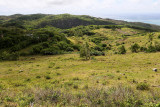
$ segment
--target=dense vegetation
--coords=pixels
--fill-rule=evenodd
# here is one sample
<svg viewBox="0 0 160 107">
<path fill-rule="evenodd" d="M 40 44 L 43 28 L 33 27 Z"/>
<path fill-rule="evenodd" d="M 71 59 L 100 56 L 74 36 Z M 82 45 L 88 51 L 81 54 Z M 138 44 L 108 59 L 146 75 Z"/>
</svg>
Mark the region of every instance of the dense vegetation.
<svg viewBox="0 0 160 107">
<path fill-rule="evenodd" d="M 58 15 L 49 15 L 41 14 L 25 15 L 17 14 L 10 16 L 0 16 L 0 69 L 1 67 L 0 76 L 0 106 L 48 106 L 88 106 L 127 107 L 160 107 L 160 96 L 159 85 L 160 81 L 159 76 L 159 72 L 153 72 L 151 68 L 158 68 L 160 62 L 154 59 L 160 57 L 158 52 L 160 52 L 160 26 L 141 23 L 129 23 L 129 22 L 97 18 L 89 16 L 79 16 L 66 14 Z"/>
</svg>

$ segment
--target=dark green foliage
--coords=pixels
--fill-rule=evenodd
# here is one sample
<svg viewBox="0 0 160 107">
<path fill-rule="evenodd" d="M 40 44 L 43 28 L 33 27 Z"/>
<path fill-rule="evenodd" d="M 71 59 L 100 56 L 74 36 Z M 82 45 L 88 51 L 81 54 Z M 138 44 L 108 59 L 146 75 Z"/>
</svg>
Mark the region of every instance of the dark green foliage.
<svg viewBox="0 0 160 107">
<path fill-rule="evenodd" d="M 146 52 L 156 52 L 156 49 L 153 45 L 149 45 L 147 48 Z"/>
<path fill-rule="evenodd" d="M 95 45 L 94 50 L 101 51 L 105 50 L 104 49 L 104 48 L 100 46 L 96 46 Z"/>
<path fill-rule="evenodd" d="M 108 40 L 108 38 L 106 37 L 101 37 L 97 36 L 99 37 L 95 37 L 92 39 L 90 40 L 96 44 L 100 44 L 102 40 L 103 41 Z"/>
<path fill-rule="evenodd" d="M 48 80 L 52 78 L 48 75 L 45 76 L 45 78 Z"/>
<path fill-rule="evenodd" d="M 153 33 L 149 33 L 151 34 L 148 34 L 148 41 L 151 42 L 152 42 L 153 38 Z"/>
<path fill-rule="evenodd" d="M 75 50 L 71 47 L 67 47 L 66 50 L 67 52 L 71 52 Z"/>
<path fill-rule="evenodd" d="M 41 51 L 41 54 L 46 55 L 55 55 L 63 53 L 59 48 L 55 46 L 56 47 L 52 47 L 44 49 Z"/>
<path fill-rule="evenodd" d="M 138 89 L 136 90 L 149 90 L 149 84 L 145 83 L 142 83 L 138 84 L 136 88 Z"/>
<path fill-rule="evenodd" d="M 130 48 L 133 53 L 135 53 L 139 52 L 140 46 L 136 43 L 134 44 L 130 47 Z"/>
<path fill-rule="evenodd" d="M 77 44 L 72 46 L 75 50 L 81 51 L 80 50 L 80 48 L 81 46 Z"/>
<path fill-rule="evenodd" d="M 140 51 L 142 52 L 146 52 L 147 50 L 147 48 L 145 47 L 140 47 Z"/>
<path fill-rule="evenodd" d="M 101 51 L 93 50 L 91 50 L 91 56 L 105 56 L 105 53 Z"/>
<path fill-rule="evenodd" d="M 156 51 L 160 52 L 158 51 L 160 51 L 160 43 L 159 42 L 155 42 L 155 47 Z"/>
<path fill-rule="evenodd" d="M 118 50 L 118 54 L 125 54 L 126 53 L 126 49 L 125 49 L 124 45 L 123 45 L 119 47 Z"/>
<path fill-rule="evenodd" d="M 108 44 L 101 44 L 101 45 L 104 49 L 107 45 Z"/>
<path fill-rule="evenodd" d="M 110 21 L 106 21 L 100 20 L 96 18 L 88 16 L 87 17 L 85 16 L 78 16 L 66 14 L 61 14 L 63 15 L 59 15 L 46 17 L 46 20 L 42 21 L 41 22 L 39 25 L 37 25 L 38 28 L 48 26 L 46 25 L 51 26 L 52 26 L 63 29 L 66 29 L 74 27 L 81 25 L 85 25 L 83 26 L 90 25 L 113 25 L 115 24 Z"/>
<path fill-rule="evenodd" d="M 37 45 L 33 47 L 32 50 L 32 54 L 40 54 L 43 48 L 41 45 Z"/>
<path fill-rule="evenodd" d="M 102 51 L 107 50 L 111 50 L 112 46 L 108 44 L 101 44 L 102 42 L 105 43 L 104 41 L 109 39 L 107 37 L 102 34 L 98 33 L 95 33 L 93 30 L 101 28 L 105 28 L 114 30 L 119 29 L 126 27 L 137 29 L 142 29 L 147 31 L 147 32 L 152 30 L 150 29 L 149 31 L 149 25 L 147 25 L 147 29 L 143 28 L 145 25 L 141 28 L 140 26 L 144 24 L 138 24 L 139 26 L 133 26 L 137 24 L 122 22 L 124 21 L 118 21 L 107 19 L 102 20 L 102 19 L 89 16 L 79 16 L 66 14 L 58 15 L 32 14 L 34 15 L 17 15 L 0 17 L 2 20 L 0 23 L 2 23 L 0 29 L 0 50 L 5 51 L 5 50 L 10 53 L 14 52 L 14 53 L 19 51 L 28 47 L 33 47 L 30 53 L 28 52 L 19 52 L 22 54 L 19 54 L 24 56 L 28 55 L 33 54 L 53 55 L 67 52 L 71 52 L 75 50 L 80 50 L 80 45 L 75 45 L 65 37 L 70 36 L 77 36 L 81 37 L 85 35 L 89 36 L 90 40 L 96 44 L 97 46 L 93 49 L 99 51 L 101 51 L 99 52 L 92 52 L 94 53 L 98 53 L 98 55 Z M 141 49 L 141 51 L 150 52 L 158 51 L 160 50 L 158 45 L 154 46 L 152 45 L 146 49 Z M 150 33 L 149 37 L 153 37 L 154 33 Z M 158 29 L 158 26 L 154 26 L 155 29 Z M 123 25 L 117 25 L 117 23 L 121 24 Z M 61 29 L 57 29 L 59 28 L 65 28 Z M 68 28 L 70 29 L 65 29 L 66 28 Z M 151 38 L 150 41 L 152 41 Z M 126 34 L 125 37 L 127 36 Z"/>
<path fill-rule="evenodd" d="M 0 60 L 12 60 L 10 61 L 14 60 L 12 61 L 17 60 L 19 59 L 19 53 L 16 53 L 12 52 L 14 53 L 9 53 L 5 51 L 1 53 L 0 56 Z"/>
</svg>

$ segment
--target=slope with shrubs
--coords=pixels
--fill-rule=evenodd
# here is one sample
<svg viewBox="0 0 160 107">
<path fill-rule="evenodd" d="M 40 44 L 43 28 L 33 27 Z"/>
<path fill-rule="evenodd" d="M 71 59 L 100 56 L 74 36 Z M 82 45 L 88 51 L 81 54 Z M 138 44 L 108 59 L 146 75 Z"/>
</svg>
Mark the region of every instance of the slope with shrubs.
<svg viewBox="0 0 160 107">
<path fill-rule="evenodd" d="M 160 33 L 155 29 L 151 29 L 154 27 L 145 27 L 120 24 L 116 25 L 117 22 L 109 21 L 105 22 L 105 20 L 86 16 L 75 16 L 66 14 L 64 15 L 51 15 L 38 14 L 34 15 L 17 15 L 0 17 L 3 19 L 0 29 L 0 60 L 13 60 L 11 61 L 0 61 L 0 106 L 18 106 L 22 107 L 29 106 L 83 106 L 120 107 L 160 107 L 160 96 L 159 85 L 160 81 L 159 76 L 159 69 L 158 72 L 152 71 L 153 68 L 159 68 L 159 67 L 160 61 L 155 59 L 160 58 L 159 50 L 160 52 Z M 68 29 L 59 29 L 61 28 L 70 28 Z M 59 27 L 59 28 L 52 27 L 54 26 Z M 64 53 L 70 53 L 68 54 L 62 54 Z"/>
</svg>

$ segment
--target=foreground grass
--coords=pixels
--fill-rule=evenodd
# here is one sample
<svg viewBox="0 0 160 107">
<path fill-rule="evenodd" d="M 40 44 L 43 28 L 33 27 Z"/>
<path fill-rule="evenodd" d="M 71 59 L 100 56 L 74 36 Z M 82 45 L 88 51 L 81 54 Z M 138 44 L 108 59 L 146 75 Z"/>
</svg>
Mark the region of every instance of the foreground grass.
<svg viewBox="0 0 160 107">
<path fill-rule="evenodd" d="M 0 62 L 0 102 L 1 106 L 27 106 L 32 105 L 37 106 L 41 105 L 50 106 L 52 105 L 57 106 L 86 106 L 84 105 L 93 106 L 156 106 L 160 101 L 160 94 L 159 90 L 160 78 L 159 79 L 160 73 L 158 72 L 153 72 L 152 69 L 155 68 L 160 68 L 160 61 L 156 59 L 160 58 L 160 53 L 136 53 L 138 54 L 114 55 L 110 54 L 110 55 L 95 57 L 88 61 L 84 61 L 83 59 L 80 59 L 78 54 L 69 54 L 53 56 L 41 56 L 23 57 L 18 61 L 12 61 Z M 143 92 L 143 88 L 136 88 L 140 84 L 147 84 L 147 87 Z"/>
</svg>

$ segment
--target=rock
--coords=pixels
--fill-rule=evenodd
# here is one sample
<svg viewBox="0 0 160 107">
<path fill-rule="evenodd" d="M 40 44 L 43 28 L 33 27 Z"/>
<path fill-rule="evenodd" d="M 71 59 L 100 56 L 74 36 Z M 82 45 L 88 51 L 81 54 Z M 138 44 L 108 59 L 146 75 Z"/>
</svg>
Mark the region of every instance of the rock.
<svg viewBox="0 0 160 107">
<path fill-rule="evenodd" d="M 158 71 L 157 68 L 153 68 L 153 71 L 157 72 Z"/>
</svg>

